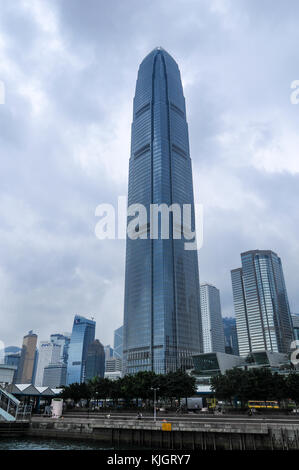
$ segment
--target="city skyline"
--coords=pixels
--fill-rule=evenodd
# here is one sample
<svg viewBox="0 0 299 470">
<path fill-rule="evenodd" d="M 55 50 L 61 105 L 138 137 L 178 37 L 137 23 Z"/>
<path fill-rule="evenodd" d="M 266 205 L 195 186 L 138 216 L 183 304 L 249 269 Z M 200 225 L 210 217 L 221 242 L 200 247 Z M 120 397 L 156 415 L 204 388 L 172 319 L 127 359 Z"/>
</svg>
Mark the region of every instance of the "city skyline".
<svg viewBox="0 0 299 470">
<path fill-rule="evenodd" d="M 102 202 L 113 203 L 119 194 L 126 194 L 132 100 L 137 66 L 148 51 L 161 44 L 180 64 L 187 103 L 195 192 L 195 198 L 204 205 L 204 242 L 200 254 L 200 277 L 217 286 L 221 293 L 223 316 L 233 315 L 233 302 L 229 271 L 239 264 L 239 254 L 250 249 L 271 249 L 282 258 L 292 313 L 299 310 L 299 295 L 297 291 L 299 244 L 297 240 L 298 214 L 298 166 L 297 162 L 299 107 L 290 103 L 291 83 L 297 78 L 295 19 L 299 7 L 294 1 L 291 10 L 268 4 L 272 15 L 266 15 L 266 7 L 252 0 L 245 11 L 235 2 L 190 2 L 190 14 L 180 17 L 181 6 L 175 3 L 168 12 L 157 2 L 143 8 L 136 2 L 113 13 L 109 4 L 100 9 L 96 2 L 91 2 L 92 8 L 86 9 L 75 0 L 67 11 L 62 2 L 44 0 L 39 8 L 3 4 L 1 19 L 1 55 L 0 78 L 6 89 L 6 101 L 0 107 L 1 144 L 2 156 L 0 163 L 3 185 L 1 196 L 0 267 L 0 285 L 2 334 L 5 345 L 20 345 L 23 334 L 32 327 L 42 341 L 60 326 L 61 332 L 69 330 L 75 313 L 94 316 L 102 330 L 95 335 L 105 344 L 112 343 L 114 329 L 122 323 L 125 245 L 121 240 L 100 241 L 94 236 L 95 208 Z M 24 43 L 31 58 L 30 64 L 21 60 Z M 18 33 L 12 31 L 11 24 L 18 24 Z M 120 25 L 116 34 L 114 24 Z M 80 45 L 77 40 L 79 27 Z"/>
</svg>

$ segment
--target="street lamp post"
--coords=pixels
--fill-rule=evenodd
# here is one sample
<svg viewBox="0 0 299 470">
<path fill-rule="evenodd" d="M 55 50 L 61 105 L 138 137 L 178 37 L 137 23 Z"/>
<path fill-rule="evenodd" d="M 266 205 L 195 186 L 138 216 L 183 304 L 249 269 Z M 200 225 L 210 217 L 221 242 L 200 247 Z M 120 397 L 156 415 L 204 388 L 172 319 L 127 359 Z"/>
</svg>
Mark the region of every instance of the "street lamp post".
<svg viewBox="0 0 299 470">
<path fill-rule="evenodd" d="M 156 393 L 158 389 L 159 388 L 155 388 L 153 387 L 150 389 L 154 391 L 154 420 L 156 423 Z"/>
</svg>

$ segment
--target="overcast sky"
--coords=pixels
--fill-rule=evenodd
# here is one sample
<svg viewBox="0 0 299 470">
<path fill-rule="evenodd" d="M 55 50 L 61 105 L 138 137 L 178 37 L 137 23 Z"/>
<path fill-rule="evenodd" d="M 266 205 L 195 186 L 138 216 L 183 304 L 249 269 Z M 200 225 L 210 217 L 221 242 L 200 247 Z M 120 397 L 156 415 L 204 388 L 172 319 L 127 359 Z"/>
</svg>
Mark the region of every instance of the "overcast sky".
<svg viewBox="0 0 299 470">
<path fill-rule="evenodd" d="M 196 202 L 204 204 L 204 242 L 199 254 L 200 278 L 220 288 L 223 316 L 233 316 L 230 270 L 240 266 L 240 252 L 252 249 L 271 249 L 281 256 L 292 311 L 299 311 L 298 267 L 299 263 L 299 228 L 298 199 L 299 171 L 299 105 L 290 104 L 291 82 L 298 79 L 299 2 L 295 0 L 111 0 L 0 0 L 0 78 L 6 87 L 6 102 L 0 106 L 0 339 L 7 345 L 20 345 L 24 334 L 33 329 L 43 341 L 52 333 L 71 331 L 74 314 L 94 316 L 97 322 L 97 337 L 105 344 L 113 342 L 113 330 L 122 324 L 124 283 L 125 244 L 123 240 L 99 241 L 94 233 L 96 223 L 95 208 L 99 203 L 115 203 L 118 196 L 127 194 L 132 104 L 138 67 L 144 56 L 157 46 L 163 46 L 177 61 L 181 71 L 186 101 Z"/>
</svg>

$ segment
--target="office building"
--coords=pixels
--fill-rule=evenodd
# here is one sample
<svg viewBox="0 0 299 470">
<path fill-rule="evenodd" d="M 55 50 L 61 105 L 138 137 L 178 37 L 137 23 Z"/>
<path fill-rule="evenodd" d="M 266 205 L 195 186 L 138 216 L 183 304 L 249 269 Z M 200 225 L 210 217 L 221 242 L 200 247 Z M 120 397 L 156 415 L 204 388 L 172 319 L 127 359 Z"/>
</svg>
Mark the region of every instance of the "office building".
<svg viewBox="0 0 299 470">
<path fill-rule="evenodd" d="M 200 286 L 200 292 L 201 310 L 202 322 L 203 344 L 203 349 L 204 353 L 215 352 L 225 352 L 224 332 L 221 312 L 220 295 L 219 290 L 211 284 L 205 283 Z"/>
<path fill-rule="evenodd" d="M 95 332 L 96 322 L 90 319 L 77 315 L 75 315 L 69 348 L 67 372 L 67 384 L 77 383 L 81 383 L 85 381 L 85 377 L 87 353 L 89 345 L 95 340 Z"/>
<path fill-rule="evenodd" d="M 106 345 L 105 347 L 104 345 L 105 359 L 106 360 L 110 360 L 108 359 L 113 358 L 113 349 L 110 345 Z"/>
<path fill-rule="evenodd" d="M 89 344 L 87 352 L 86 367 L 86 371 L 85 380 L 89 380 L 95 377 L 104 377 L 105 369 L 105 355 L 104 348 L 100 341 L 97 339 Z"/>
<path fill-rule="evenodd" d="M 238 356 L 239 354 L 238 340 L 237 335 L 236 322 L 235 318 L 231 317 L 226 317 L 224 318 L 223 319 L 223 324 L 225 340 L 225 353 L 234 355 Z"/>
<path fill-rule="evenodd" d="M 121 371 L 122 369 L 122 360 L 114 357 L 115 358 L 111 358 L 105 361 L 105 372 L 112 372 Z"/>
<path fill-rule="evenodd" d="M 61 346 L 61 354 L 59 363 L 60 362 L 66 364 L 67 364 L 68 360 L 68 352 L 70 341 L 70 334 L 64 333 L 66 334 L 61 334 L 57 333 L 55 334 L 51 334 L 50 336 L 50 340 L 51 342 Z"/>
<path fill-rule="evenodd" d="M 61 346 L 50 341 L 41 341 L 39 344 L 39 352 L 35 382 L 35 386 L 43 386 L 44 370 L 49 364 L 56 363 L 60 362 L 61 350 Z"/>
<path fill-rule="evenodd" d="M 44 368 L 43 380 L 43 384 L 41 385 L 51 388 L 59 388 L 66 385 L 67 372 L 67 368 L 66 364 L 62 363 L 58 363 L 56 364 L 50 364 Z"/>
<path fill-rule="evenodd" d="M 191 230 L 195 235 L 195 220 L 192 172 L 185 104 L 179 68 L 174 59 L 162 48 L 158 47 L 145 57 L 139 68 L 134 99 L 131 147 L 129 167 L 128 205 L 137 204 L 146 211 L 146 217 L 134 222 L 135 217 L 128 212 L 128 230 L 126 252 L 124 319 L 124 344 L 123 349 L 124 373 L 129 374 L 144 370 L 150 370 L 161 373 L 192 367 L 192 355 L 202 351 L 202 340 L 198 264 L 197 250 L 187 246 L 185 234 Z M 176 215 L 183 213 L 182 205 L 188 208 L 191 222 L 187 223 Z M 167 221 L 164 227 L 161 221 L 162 203 L 166 209 Z M 177 211 L 168 209 L 175 204 Z M 153 215 L 158 207 L 159 217 Z M 196 241 L 192 244 L 196 249 Z"/>
<path fill-rule="evenodd" d="M 244 356 L 251 352 L 266 350 L 281 353 L 288 353 L 293 336 L 293 331 L 287 293 L 284 278 L 281 261 L 277 254 L 269 250 L 253 250 L 241 254 L 242 267 L 231 271 L 233 294 L 239 349 L 240 355 Z"/>
<path fill-rule="evenodd" d="M 36 353 L 37 335 L 31 330 L 28 334 L 24 336 L 20 360 L 16 382 L 20 384 L 29 384 L 33 383 L 36 369 L 37 354 Z"/>
<path fill-rule="evenodd" d="M 109 378 L 111 380 L 115 380 L 121 377 L 122 377 L 122 360 L 123 359 L 114 357 L 105 361 L 105 378 Z"/>
<path fill-rule="evenodd" d="M 294 313 L 294 314 L 291 315 L 293 327 L 294 337 L 295 340 L 299 340 L 299 314 Z"/>
<path fill-rule="evenodd" d="M 114 357 L 122 359 L 123 355 L 123 326 L 120 327 L 114 331 L 114 340 L 113 355 Z"/>
<path fill-rule="evenodd" d="M 12 366 L 16 369 L 15 370 L 13 378 L 12 383 L 15 383 L 17 379 L 18 375 L 18 369 L 20 364 L 21 354 L 21 348 L 19 352 L 12 353 L 14 352 L 8 353 L 5 356 L 4 364 L 8 366 Z"/>
<path fill-rule="evenodd" d="M 14 378 L 17 370 L 16 366 L 5 364 L 0 364 L 0 385 L 3 387 L 14 382 Z"/>
</svg>

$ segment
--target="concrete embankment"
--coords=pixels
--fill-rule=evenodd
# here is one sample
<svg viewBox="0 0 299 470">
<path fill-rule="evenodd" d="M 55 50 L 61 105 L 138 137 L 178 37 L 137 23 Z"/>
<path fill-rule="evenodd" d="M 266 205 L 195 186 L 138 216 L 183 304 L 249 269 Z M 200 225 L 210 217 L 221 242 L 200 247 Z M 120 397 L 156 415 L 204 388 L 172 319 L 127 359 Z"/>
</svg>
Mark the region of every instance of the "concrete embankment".
<svg viewBox="0 0 299 470">
<path fill-rule="evenodd" d="M 21 421 L 13 422 L 9 422 L 1 421 L 0 424 L 0 439 L 3 438 L 7 438 L 20 437 L 26 435 L 29 431 L 30 423 L 27 421 L 23 422 Z"/>
<path fill-rule="evenodd" d="M 257 420 L 232 420 L 228 418 L 220 419 L 190 421 L 171 421 L 171 430 L 162 430 L 162 421 L 153 422 L 148 420 L 122 419 L 62 418 L 58 419 L 44 418 L 33 418 L 26 435 L 49 438 L 68 438 L 93 439 L 116 448 L 121 447 L 128 447 L 171 449 L 188 449 L 217 450 L 223 449 L 232 450 L 299 449 L 299 421 L 289 420 L 284 420 L 280 422 Z"/>
</svg>

